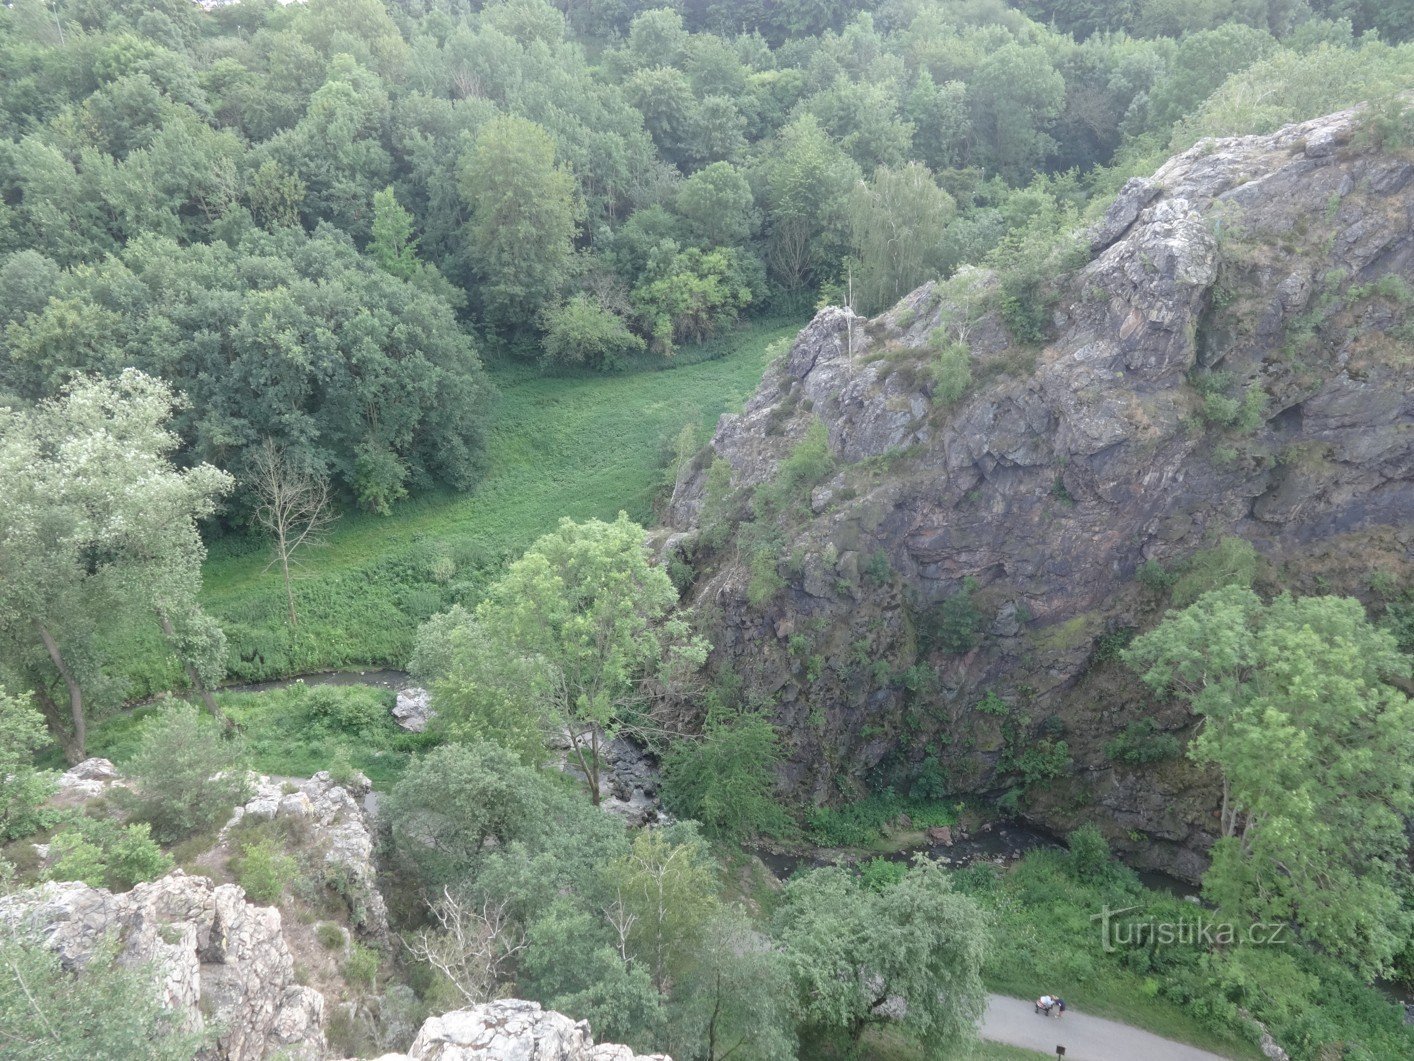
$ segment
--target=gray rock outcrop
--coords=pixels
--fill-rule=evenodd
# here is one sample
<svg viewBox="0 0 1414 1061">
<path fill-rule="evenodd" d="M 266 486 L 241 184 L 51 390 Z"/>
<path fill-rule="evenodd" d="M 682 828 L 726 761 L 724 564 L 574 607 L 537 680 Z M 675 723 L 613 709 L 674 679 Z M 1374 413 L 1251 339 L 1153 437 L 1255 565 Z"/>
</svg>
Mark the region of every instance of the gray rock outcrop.
<svg viewBox="0 0 1414 1061">
<path fill-rule="evenodd" d="M 305 820 L 311 840 L 323 847 L 325 865 L 342 879 L 346 895 L 356 907 L 353 911 L 355 924 L 367 935 L 382 938 L 388 932 L 387 907 L 376 885 L 375 843 L 373 831 L 362 804 L 371 787 L 369 780 L 360 773 L 345 786 L 335 782 L 328 771 L 320 771 L 307 780 L 281 780 L 262 775 L 253 779 L 254 794 L 221 830 L 223 841 L 236 824 L 248 817 L 267 819 L 292 817 Z"/>
<path fill-rule="evenodd" d="M 1183 740 L 1192 722 L 1179 704 L 1155 704 L 1114 661 L 1113 646 L 1156 620 L 1164 599 L 1135 578 L 1147 563 L 1172 568 L 1226 536 L 1243 537 L 1294 590 L 1366 594 L 1369 572 L 1414 573 L 1414 364 L 1403 351 L 1414 328 L 1414 164 L 1358 143 L 1358 113 L 1344 112 L 1265 135 L 1204 142 L 1123 188 L 1103 221 L 1081 237 L 1092 259 L 1061 281 L 1048 344 L 1021 349 L 1002 325 L 995 279 L 977 269 L 920 289 L 872 322 L 827 307 L 804 329 L 740 414 L 722 417 L 707 453 L 678 479 L 661 544 L 694 568 L 689 599 L 711 616 L 712 668 L 741 676 L 746 698 L 770 701 L 790 744 L 786 786 L 817 801 L 879 783 L 905 784 L 932 760 L 952 790 L 995 793 L 1018 784 L 1015 746 L 1054 748 L 1066 764 L 1061 775 L 1028 791 L 1027 814 L 1056 831 L 1096 819 L 1115 846 L 1190 879 L 1203 869 L 1217 797 L 1212 779 L 1179 758 L 1138 766 L 1113 761 L 1104 746 L 1140 716 Z M 772 557 L 784 590 L 752 604 L 750 554 L 740 540 L 717 546 L 701 530 L 711 463 L 727 461 L 735 493 L 720 504 L 750 520 L 750 490 L 770 480 L 816 419 L 826 427 L 835 470 L 810 493 L 808 515 L 793 517 Z M 966 348 L 974 383 L 951 405 L 934 400 L 934 350 L 954 343 Z M 968 600 L 975 634 L 951 646 L 928 639 L 940 609 Z M 988 693 L 1009 708 L 1007 718 L 973 709 Z"/>
<path fill-rule="evenodd" d="M 406 1054 L 385 1055 L 378 1061 L 672 1061 L 665 1055 L 637 1055 L 627 1047 L 610 1044 L 594 1045 L 587 1021 L 577 1022 L 559 1012 L 543 1010 L 538 1003 L 507 998 L 427 1019 Z"/>
<path fill-rule="evenodd" d="M 216 885 L 208 878 L 187 876 L 180 870 L 120 895 L 78 882 L 50 883 L 0 898 L 0 924 L 12 931 L 30 932 L 59 954 L 66 967 L 82 968 L 105 939 L 118 939 L 124 964 L 152 964 L 159 972 L 164 1005 L 184 1015 L 188 1028 L 212 1027 L 219 1030 L 213 1056 L 234 1061 L 253 1061 L 274 1055 L 312 1061 L 325 1056 L 322 994 L 296 983 L 293 959 L 282 934 L 281 914 L 273 908 L 253 906 L 237 885 Z"/>
</svg>

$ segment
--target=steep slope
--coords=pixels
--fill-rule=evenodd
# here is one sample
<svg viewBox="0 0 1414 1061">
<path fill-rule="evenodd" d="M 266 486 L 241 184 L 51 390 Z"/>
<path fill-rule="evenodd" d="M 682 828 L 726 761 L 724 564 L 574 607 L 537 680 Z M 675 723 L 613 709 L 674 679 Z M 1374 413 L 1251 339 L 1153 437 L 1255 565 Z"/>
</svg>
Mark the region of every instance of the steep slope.
<svg viewBox="0 0 1414 1061">
<path fill-rule="evenodd" d="M 1158 565 L 1221 568 L 1220 539 L 1237 535 L 1257 547 L 1267 585 L 1357 593 L 1373 570 L 1408 577 L 1414 505 L 1410 277 L 1414 270 L 1414 164 L 1365 142 L 1357 112 L 1345 112 L 1262 136 L 1202 142 L 1145 180 L 1130 180 L 1089 238 L 1090 261 L 1063 281 L 1048 345 L 1020 349 L 999 323 L 995 280 L 975 272 L 922 288 L 870 323 L 834 307 L 819 313 L 739 415 L 723 417 L 708 451 L 679 478 L 669 515 L 668 553 L 691 570 L 691 598 L 707 615 L 715 669 L 739 674 L 749 695 L 770 699 L 792 745 L 788 784 L 807 799 L 833 800 L 871 786 L 944 779 L 949 792 L 1023 790 L 1022 810 L 1056 829 L 1090 818 L 1150 864 L 1193 877 L 1202 870 L 1215 799 L 1211 781 L 1178 756 L 1138 764 L 1170 732 L 1182 741 L 1191 722 L 1179 705 L 1153 705 L 1112 660 L 1114 649 L 1169 602 Z M 781 494 L 782 465 L 818 419 L 827 430 L 834 468 L 796 509 L 763 503 L 763 485 Z M 932 366 L 960 343 L 974 382 L 951 406 L 940 399 Z M 1114 760 L 1105 746 L 1140 717 L 1152 715 L 1153 731 L 1130 733 L 1141 753 Z M 730 465 L 731 491 L 711 469 L 718 459 Z"/>
</svg>

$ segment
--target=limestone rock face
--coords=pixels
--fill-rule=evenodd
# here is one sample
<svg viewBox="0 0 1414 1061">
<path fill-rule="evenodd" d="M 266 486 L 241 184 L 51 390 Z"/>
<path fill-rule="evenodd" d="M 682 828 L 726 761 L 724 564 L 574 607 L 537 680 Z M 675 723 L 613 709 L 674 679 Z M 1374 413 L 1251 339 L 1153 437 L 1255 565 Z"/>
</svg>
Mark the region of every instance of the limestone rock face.
<svg viewBox="0 0 1414 1061">
<path fill-rule="evenodd" d="M 769 698 L 791 746 L 786 785 L 820 801 L 868 784 L 905 784 L 931 761 L 955 791 L 995 792 L 1018 784 L 1017 749 L 1065 742 L 1063 774 L 1031 789 L 1024 805 L 1033 820 L 1062 831 L 1095 819 L 1115 846 L 1189 878 L 1201 872 L 1213 834 L 1214 782 L 1180 758 L 1137 767 L 1112 760 L 1104 746 L 1141 714 L 1184 740 L 1192 722 L 1180 705 L 1155 705 L 1115 660 L 1113 646 L 1156 621 L 1166 600 L 1135 577 L 1149 561 L 1171 568 L 1230 534 L 1245 538 L 1297 591 L 1363 593 L 1369 572 L 1414 573 L 1414 364 L 1408 357 L 1407 289 L 1414 284 L 1414 164 L 1358 145 L 1358 113 L 1344 112 L 1262 136 L 1204 142 L 1123 188 L 1101 223 L 1084 235 L 1091 259 L 1063 281 L 1048 344 L 1020 350 L 1000 322 L 993 278 L 977 269 L 920 289 L 872 322 L 835 307 L 818 312 L 739 414 L 720 419 L 707 460 L 696 461 L 678 480 L 660 545 L 693 566 L 691 597 L 712 619 L 713 667 L 742 676 L 747 697 Z M 809 512 L 787 525 L 775 568 L 786 587 L 766 603 L 750 604 L 751 557 L 740 541 L 711 547 L 698 534 L 712 460 L 727 461 L 742 513 L 751 489 L 769 480 L 816 419 L 826 427 L 836 470 L 809 494 Z M 967 348 L 974 382 L 953 405 L 933 400 L 932 352 L 941 339 Z M 976 615 L 971 646 L 927 640 L 929 623 L 968 587 Z M 990 692 L 1010 707 L 1010 718 L 973 709 Z"/>
<path fill-rule="evenodd" d="M 379 1061 L 672 1061 L 665 1055 L 636 1055 L 627 1047 L 609 1044 L 594 1045 L 587 1022 L 576 1022 L 559 1012 L 543 1010 L 537 1002 L 507 999 L 459 1010 L 427 1019 L 406 1055 L 386 1055 Z"/>
<path fill-rule="evenodd" d="M 355 912 L 355 921 L 366 934 L 376 937 L 386 936 L 388 928 L 386 904 L 376 886 L 373 831 L 361 803 L 372 787 L 368 779 L 359 773 L 347 786 L 336 783 L 327 771 L 319 771 L 311 779 L 281 782 L 264 775 L 254 778 L 254 794 L 234 815 L 221 832 L 223 840 L 233 826 L 248 816 L 266 819 L 289 817 L 305 820 L 313 840 L 323 846 L 325 864 L 348 879 L 350 894 L 358 899 L 362 909 Z"/>
<path fill-rule="evenodd" d="M 120 960 L 128 964 L 153 964 L 160 972 L 164 1004 L 185 1016 L 188 1028 L 209 1026 L 221 1029 L 213 1056 L 234 1061 L 252 1061 L 274 1055 L 313 1061 L 326 1055 L 322 1026 L 324 996 L 296 983 L 292 957 L 283 937 L 280 912 L 248 903 L 238 885 L 216 885 L 206 877 L 188 877 L 180 870 L 119 895 L 78 882 L 50 883 L 0 898 L 0 926 L 34 933 L 70 967 L 83 967 L 103 940 L 114 936 L 121 944 Z"/>
</svg>

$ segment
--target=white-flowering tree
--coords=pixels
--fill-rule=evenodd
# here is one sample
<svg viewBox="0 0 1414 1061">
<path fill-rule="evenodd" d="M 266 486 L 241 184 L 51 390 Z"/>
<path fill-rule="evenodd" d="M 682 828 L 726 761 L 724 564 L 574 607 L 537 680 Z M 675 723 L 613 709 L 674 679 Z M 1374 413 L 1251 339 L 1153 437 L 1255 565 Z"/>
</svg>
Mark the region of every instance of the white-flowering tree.
<svg viewBox="0 0 1414 1061">
<path fill-rule="evenodd" d="M 207 689 L 223 673 L 224 637 L 196 603 L 204 548 L 196 526 L 232 484 L 228 475 L 206 464 L 178 470 L 169 459 L 179 440 L 166 426 L 176 401 L 165 383 L 132 369 L 113 379 L 78 379 L 61 396 L 26 409 L 0 408 L 0 594 L 0 647 L 6 669 L 29 685 L 51 731 L 72 762 L 84 758 L 86 738 L 85 694 L 106 680 L 99 635 L 106 625 L 154 616 L 199 691 Z"/>
</svg>

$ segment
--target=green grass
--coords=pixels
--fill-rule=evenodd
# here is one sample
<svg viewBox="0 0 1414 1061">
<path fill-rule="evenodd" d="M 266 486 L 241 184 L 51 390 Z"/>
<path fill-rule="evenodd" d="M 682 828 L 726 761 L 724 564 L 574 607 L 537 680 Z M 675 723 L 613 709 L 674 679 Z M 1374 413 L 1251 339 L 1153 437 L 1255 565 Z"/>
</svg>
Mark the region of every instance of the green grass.
<svg viewBox="0 0 1414 1061">
<path fill-rule="evenodd" d="M 1026 999 L 1044 990 L 1060 991 L 1075 1011 L 1110 1018 L 1229 1057 L 1256 1060 L 1262 1057 L 1238 1011 L 1245 1009 L 1267 1023 L 1273 1035 L 1296 1057 L 1317 1057 L 1332 1043 L 1348 1043 L 1351 1057 L 1414 1056 L 1414 1032 L 1404 1026 L 1402 1010 L 1333 961 L 1295 943 L 1277 947 L 1238 946 L 1215 951 L 1190 943 L 1121 947 L 1107 952 L 1093 916 L 1103 909 L 1135 908 L 1137 915 L 1157 923 L 1191 923 L 1201 912 L 1210 922 L 1214 915 L 1169 894 L 1142 888 L 1132 874 L 1115 864 L 1107 880 L 1079 881 L 1069 868 L 1066 854 L 1033 851 L 1007 875 L 980 866 L 956 873 L 955 882 L 996 912 L 996 947 L 983 973 L 990 990 Z"/>
<path fill-rule="evenodd" d="M 394 723 L 389 712 L 394 694 L 389 690 L 366 686 L 306 686 L 299 682 L 289 687 L 255 692 L 223 692 L 217 699 L 244 739 L 248 765 L 263 774 L 304 778 L 341 764 L 361 770 L 381 789 L 389 788 L 401 775 L 413 755 L 431 745 L 432 737 L 404 732 Z M 159 708 L 147 706 L 96 723 L 89 732 L 88 755 L 111 759 L 120 769 L 139 750 L 142 722 Z M 316 695 L 322 703 L 332 702 L 365 714 L 364 724 L 351 724 L 317 713 Z M 54 769 L 65 769 L 57 746 L 40 758 L 41 765 Z"/>
<path fill-rule="evenodd" d="M 687 422 L 697 424 L 704 443 L 720 413 L 739 406 L 757 386 L 775 342 L 795 334 L 800 322 L 759 322 L 706 346 L 683 351 L 670 366 L 609 375 L 583 372 L 546 377 L 524 363 L 493 365 L 490 371 L 501 392 L 488 429 L 484 477 L 468 494 L 428 496 L 398 507 L 390 518 L 346 513 L 333 530 L 326 547 L 306 555 L 297 588 L 300 623 L 293 631 L 286 623 L 279 574 L 267 571 L 264 543 L 242 537 L 215 541 L 205 569 L 204 606 L 221 622 L 230 643 L 229 669 L 232 679 L 253 680 L 363 665 L 404 665 L 419 621 L 456 601 L 474 601 L 488 580 L 563 516 L 612 518 L 621 509 L 640 522 L 652 522 L 654 501 L 664 487 L 666 449 Z M 131 697 L 182 685 L 180 670 L 152 629 L 124 630 L 110 655 L 122 661 Z"/>
</svg>

